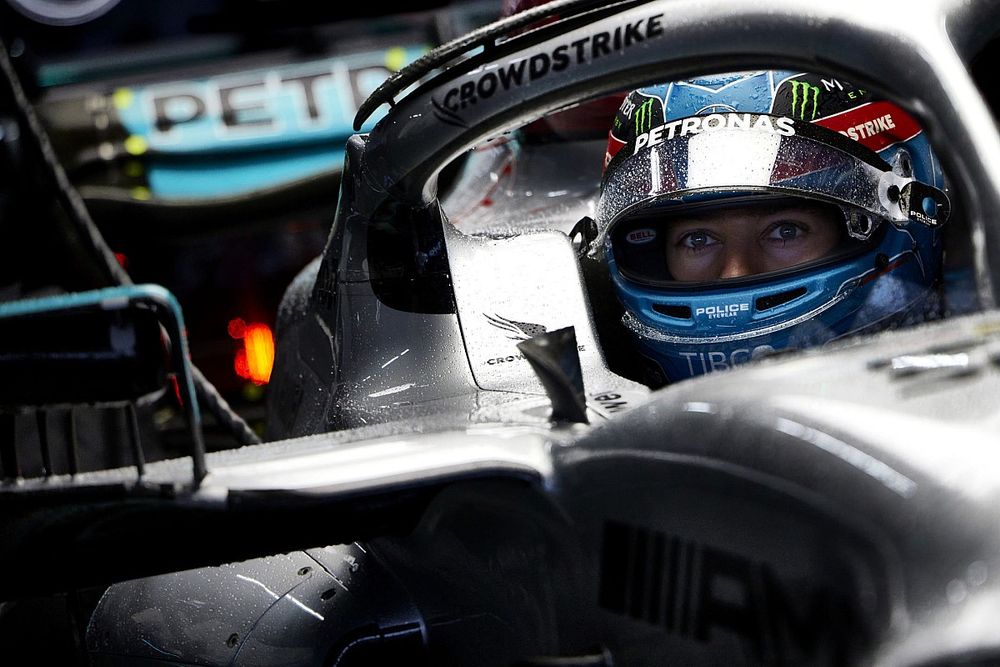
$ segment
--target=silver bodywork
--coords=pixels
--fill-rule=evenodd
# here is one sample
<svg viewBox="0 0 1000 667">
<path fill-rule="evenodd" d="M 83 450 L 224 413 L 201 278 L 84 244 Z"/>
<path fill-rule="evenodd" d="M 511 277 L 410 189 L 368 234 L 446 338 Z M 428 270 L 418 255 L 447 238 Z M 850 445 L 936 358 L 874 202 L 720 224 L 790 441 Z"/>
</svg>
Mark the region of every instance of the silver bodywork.
<svg viewBox="0 0 1000 667">
<path fill-rule="evenodd" d="M 906 664 L 971 655 L 995 656 L 1000 647 L 991 620 L 999 610 L 995 511 L 1000 485 L 995 446 L 1000 430 L 996 406 L 1000 377 L 995 361 L 1000 318 L 988 313 L 895 333 L 865 342 L 770 362 L 673 386 L 598 427 L 482 425 L 350 442 L 350 433 L 331 433 L 208 456 L 210 472 L 199 495 L 206 501 L 278 488 L 303 498 L 390 493 L 448 482 L 422 509 L 411 531 L 325 551 L 339 556 L 323 562 L 316 550 L 128 582 L 109 588 L 91 622 L 89 637 L 98 663 L 116 654 L 208 664 L 324 664 L 361 625 L 371 643 L 396 631 L 411 638 L 419 627 L 420 642 L 409 645 L 411 659 L 474 664 L 509 664 L 526 655 L 582 655 L 601 645 L 623 664 L 697 663 Z M 353 555 L 359 595 L 321 598 L 339 579 L 353 592 L 350 559 Z M 150 481 L 174 479 L 176 472 L 152 465 Z M 608 546 L 608 534 L 623 536 L 620 549 Z M 499 627 L 476 625 L 484 618 L 501 619 Z M 607 590 L 621 590 L 621 599 L 602 599 Z M 313 580 L 295 573 L 311 566 Z M 203 609 L 214 622 L 198 622 Z"/>
<path fill-rule="evenodd" d="M 196 489 L 181 462 L 148 465 L 144 484 L 175 485 L 172 509 L 231 516 L 237 527 L 210 540 L 213 547 L 244 530 L 276 531 L 298 511 L 308 516 L 313 530 L 298 541 L 273 539 L 276 549 L 304 548 L 310 540 L 359 542 L 115 584 L 105 595 L 90 623 L 88 644 L 95 662 L 159 660 L 189 664 L 390 664 L 393 659 L 432 664 L 506 664 L 576 655 L 582 664 L 909 664 L 1000 656 L 997 519 L 1000 370 L 1000 314 L 994 310 L 1000 235 L 990 212 L 1000 209 L 1000 145 L 993 122 L 961 59 L 975 54 L 1000 16 L 992 3 L 826 3 L 662 0 L 618 3 L 497 45 L 492 57 L 471 58 L 403 98 L 369 136 L 350 140 L 340 206 L 328 248 L 290 287 L 281 316 L 269 427 L 273 443 L 208 456 L 208 474 Z M 437 201 L 437 176 L 450 160 L 484 140 L 582 96 L 708 70 L 731 67 L 826 67 L 887 92 L 920 118 L 957 183 L 973 232 L 979 298 L 986 312 L 704 377 L 654 392 L 609 370 L 568 230 L 580 209 L 569 206 L 525 220 L 530 233 L 511 234 L 511 218 L 467 234 Z M 552 423 L 545 391 L 514 344 L 539 332 L 569 326 L 575 328 L 591 424 Z M 442 112 L 450 91 L 475 88 L 489 72 L 627 25 L 639 25 L 646 38 L 614 54 L 531 79 L 513 90 Z M 417 258 L 411 265 L 375 257 L 409 229 Z M 74 480 L 77 485 L 132 484 L 131 471 L 108 471 Z M 411 518 L 393 530 L 363 529 L 366 518 L 382 511 Z M 22 493 L 43 486 L 28 479 Z"/>
</svg>

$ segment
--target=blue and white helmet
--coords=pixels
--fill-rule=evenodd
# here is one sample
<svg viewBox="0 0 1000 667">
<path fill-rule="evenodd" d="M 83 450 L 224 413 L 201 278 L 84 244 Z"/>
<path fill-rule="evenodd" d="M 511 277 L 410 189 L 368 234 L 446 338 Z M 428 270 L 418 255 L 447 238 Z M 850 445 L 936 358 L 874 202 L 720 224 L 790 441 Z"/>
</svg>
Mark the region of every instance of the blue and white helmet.
<svg viewBox="0 0 1000 667">
<path fill-rule="evenodd" d="M 819 345 L 847 335 L 933 318 L 940 307 L 937 295 L 941 274 L 942 242 L 939 228 L 951 214 L 941 169 L 917 123 L 900 108 L 842 79 L 807 73 L 769 71 L 727 74 L 633 90 L 620 107 L 610 133 L 602 192 L 596 214 L 598 237 L 595 251 L 604 253 L 614 287 L 625 311 L 622 319 L 640 349 L 672 381 L 730 367 L 764 353 Z M 683 281 L 672 275 L 666 261 L 665 241 L 671 221 L 692 213 L 790 200 L 835 211 L 840 242 L 822 257 L 786 268 L 726 279 Z"/>
</svg>

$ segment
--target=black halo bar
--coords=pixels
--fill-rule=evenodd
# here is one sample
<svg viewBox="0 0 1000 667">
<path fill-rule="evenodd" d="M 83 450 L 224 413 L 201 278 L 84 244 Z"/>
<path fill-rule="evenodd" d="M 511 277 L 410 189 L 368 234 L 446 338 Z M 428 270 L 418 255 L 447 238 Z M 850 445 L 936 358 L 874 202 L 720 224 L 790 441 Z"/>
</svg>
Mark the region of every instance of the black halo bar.
<svg viewBox="0 0 1000 667">
<path fill-rule="evenodd" d="M 395 106 L 397 95 L 435 70 L 479 48 L 488 51 L 496 47 L 498 38 L 505 37 L 518 30 L 549 19 L 562 21 L 576 17 L 596 9 L 601 9 L 607 12 L 625 7 L 642 4 L 649 0 L 622 0 L 616 3 L 605 0 L 556 0 L 484 26 L 434 49 L 386 79 L 360 106 L 354 120 L 354 130 L 358 131 L 366 120 L 384 103 Z"/>
</svg>

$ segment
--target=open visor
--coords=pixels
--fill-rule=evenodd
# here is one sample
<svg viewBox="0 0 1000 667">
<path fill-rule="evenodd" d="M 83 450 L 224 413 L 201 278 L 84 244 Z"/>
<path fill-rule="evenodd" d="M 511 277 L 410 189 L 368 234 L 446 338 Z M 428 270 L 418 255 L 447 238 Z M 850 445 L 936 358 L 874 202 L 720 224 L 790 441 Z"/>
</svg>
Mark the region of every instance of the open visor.
<svg viewBox="0 0 1000 667">
<path fill-rule="evenodd" d="M 873 151 L 831 130 L 809 123 L 799 123 L 785 117 L 740 113 L 729 113 L 687 118 L 650 129 L 622 148 L 608 166 L 596 220 L 603 240 L 610 236 L 617 257 L 619 244 L 661 246 L 654 220 L 661 209 L 665 217 L 691 206 L 749 196 L 801 197 L 842 205 L 847 237 L 863 242 L 871 239 L 884 221 L 900 226 L 914 222 L 932 227 L 945 223 L 951 211 L 948 199 L 944 192 L 896 172 Z"/>
</svg>

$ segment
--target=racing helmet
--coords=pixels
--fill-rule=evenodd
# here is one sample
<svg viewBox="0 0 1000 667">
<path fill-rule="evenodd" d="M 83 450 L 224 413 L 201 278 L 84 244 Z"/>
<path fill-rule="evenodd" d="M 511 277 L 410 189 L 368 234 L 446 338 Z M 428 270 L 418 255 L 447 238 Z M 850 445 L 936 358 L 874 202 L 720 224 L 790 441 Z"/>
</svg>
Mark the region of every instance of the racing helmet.
<svg viewBox="0 0 1000 667">
<path fill-rule="evenodd" d="M 602 187 L 595 217 L 597 236 L 590 253 L 603 255 L 614 290 L 623 308 L 622 322 L 642 356 L 651 361 L 659 380 L 674 381 L 731 367 L 764 354 L 819 345 L 851 334 L 932 319 L 940 315 L 941 226 L 949 218 L 950 206 L 939 164 L 918 124 L 901 108 L 841 78 L 811 73 L 767 71 L 730 73 L 632 90 L 619 108 L 610 131 Z"/>
</svg>

